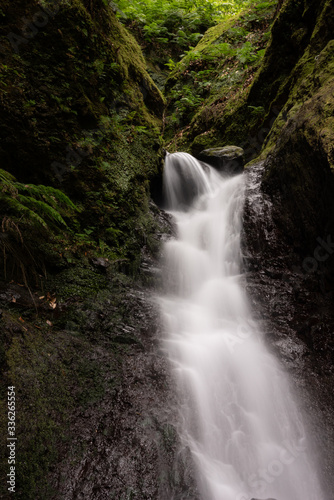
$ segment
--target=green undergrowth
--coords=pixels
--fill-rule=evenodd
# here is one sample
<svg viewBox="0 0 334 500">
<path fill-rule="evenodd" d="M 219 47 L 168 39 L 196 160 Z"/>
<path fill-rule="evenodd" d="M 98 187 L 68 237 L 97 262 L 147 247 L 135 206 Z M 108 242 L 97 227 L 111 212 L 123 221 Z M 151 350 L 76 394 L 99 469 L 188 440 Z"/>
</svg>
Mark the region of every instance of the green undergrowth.
<svg viewBox="0 0 334 500">
<path fill-rule="evenodd" d="M 194 1 L 184 0 L 171 0 L 167 1 L 159 0 L 149 0 L 148 2 L 115 0 L 114 4 L 117 16 L 135 35 L 142 47 L 146 57 L 150 62 L 151 73 L 160 86 L 167 75 L 167 68 L 170 70 L 174 69 L 179 60 L 200 41 L 207 30 L 212 27 L 239 14 L 244 9 L 254 4 L 252 0 L 240 0 L 232 2 L 221 2 L 214 0 L 198 0 Z M 273 2 L 258 2 L 265 6 Z"/>
<path fill-rule="evenodd" d="M 0 132 L 7 140 L 0 145 L 1 178 L 1 246 L 16 245 L 10 265 L 1 256 L 0 273 L 19 279 L 16 269 L 24 270 L 28 263 L 21 255 L 31 256 L 30 267 L 40 273 L 42 269 L 69 266 L 87 252 L 115 260 L 124 259 L 132 273 L 138 268 L 138 256 L 143 239 L 147 238 L 146 230 L 140 220 L 150 217 L 148 210 L 148 196 L 151 179 L 157 175 L 161 166 L 158 154 L 161 148 L 160 130 L 164 99 L 147 72 L 144 57 L 134 38 L 117 20 L 111 7 L 101 0 L 92 6 L 90 1 L 61 1 L 42 28 L 25 28 L 22 19 L 36 19 L 36 13 L 43 14 L 36 0 L 28 5 L 23 1 L 3 4 L 0 22 L 0 48 L 3 57 L 0 66 L 1 117 Z"/>
<path fill-rule="evenodd" d="M 223 114 L 231 108 L 235 108 L 236 101 L 241 102 L 244 98 L 257 70 L 261 66 L 266 47 L 271 36 L 270 29 L 273 20 L 277 1 L 269 2 L 256 2 L 251 9 L 243 11 L 235 17 L 227 19 L 208 30 L 195 48 L 189 50 L 172 71 L 166 83 L 166 94 L 168 101 L 168 111 L 165 123 L 165 136 L 169 149 L 173 150 L 182 148 L 188 150 L 195 137 L 204 134 L 198 141 L 197 149 L 209 145 L 216 145 L 218 133 L 216 127 Z M 248 110 L 248 119 L 255 124 L 264 113 L 264 108 L 260 106 L 250 106 Z"/>
<path fill-rule="evenodd" d="M 108 3 L 101 0 L 63 0 L 59 2 L 2 1 L 0 13 L 0 134 L 3 139 L 0 145 L 0 323 L 1 436 L 6 436 L 5 405 L 6 386 L 13 383 L 17 388 L 18 433 L 17 496 L 23 499 L 52 498 L 56 493 L 48 477 L 69 453 L 73 440 L 68 429 L 78 408 L 83 412 L 93 404 L 98 404 L 115 381 L 120 380 L 119 363 L 129 344 L 114 339 L 115 334 L 127 320 L 122 311 L 126 285 L 120 281 L 140 280 L 141 249 L 145 246 L 149 252 L 157 252 L 156 224 L 149 207 L 150 182 L 161 172 L 161 128 L 164 98 L 147 72 L 145 59 L 133 36 L 120 24 Z M 0 465 L 2 478 L 6 477 L 8 462 L 4 453 Z M 109 328 L 97 326 L 108 309 Z M 6 482 L 1 481 L 0 497 L 6 498 Z M 105 343 L 109 346 L 100 362 L 101 348 Z M 55 14 L 43 14 L 41 6 Z M 24 20 L 28 20 L 32 27 L 27 27 Z"/>
</svg>

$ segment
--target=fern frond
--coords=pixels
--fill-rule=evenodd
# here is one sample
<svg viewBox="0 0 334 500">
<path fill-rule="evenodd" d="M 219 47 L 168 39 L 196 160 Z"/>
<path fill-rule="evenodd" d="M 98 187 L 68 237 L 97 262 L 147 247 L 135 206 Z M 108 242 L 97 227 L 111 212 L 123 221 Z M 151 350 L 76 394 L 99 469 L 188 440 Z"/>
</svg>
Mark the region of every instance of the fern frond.
<svg viewBox="0 0 334 500">
<path fill-rule="evenodd" d="M 36 224 L 43 227 L 43 228 L 47 228 L 47 225 L 45 221 L 35 212 L 23 204 L 16 198 L 6 197 L 4 201 L 5 201 L 6 205 L 18 216 L 22 216 L 28 220 L 35 221 Z"/>
<path fill-rule="evenodd" d="M 13 194 L 18 192 L 15 186 L 15 177 L 13 176 L 8 172 L 2 169 L 0 169 L 0 191 L 5 192 L 9 192 Z"/>
<path fill-rule="evenodd" d="M 78 212 L 78 207 L 72 202 L 68 196 L 64 194 L 61 190 L 48 186 L 42 185 L 24 184 L 16 182 L 15 184 L 19 191 L 33 196 L 42 201 L 44 200 L 54 207 L 58 206 L 60 203 L 66 209 L 71 209 Z"/>
<path fill-rule="evenodd" d="M 2 169 L 0 169 L 0 181 L 3 182 L 15 182 L 16 180 L 14 176 L 8 172 Z"/>
<path fill-rule="evenodd" d="M 19 201 L 36 213 L 35 211 L 39 211 L 42 214 L 43 220 L 46 216 L 50 221 L 51 223 L 55 223 L 66 226 L 68 226 L 58 211 L 43 201 L 37 200 L 31 196 L 27 196 L 19 194 L 18 197 Z"/>
</svg>

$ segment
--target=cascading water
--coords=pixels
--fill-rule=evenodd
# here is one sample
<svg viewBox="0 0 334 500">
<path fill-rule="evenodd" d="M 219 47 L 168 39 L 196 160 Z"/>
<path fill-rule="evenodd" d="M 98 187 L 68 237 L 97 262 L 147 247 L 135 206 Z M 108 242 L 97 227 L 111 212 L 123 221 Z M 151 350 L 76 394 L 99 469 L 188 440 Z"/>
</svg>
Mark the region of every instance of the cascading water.
<svg viewBox="0 0 334 500">
<path fill-rule="evenodd" d="M 243 286 L 245 278 L 240 274 L 241 260 L 240 239 L 245 179 L 243 175 L 223 179 L 213 168 L 203 166 L 187 153 L 177 153 L 166 156 L 164 179 L 165 196 L 168 208 L 175 216 L 179 237 L 166 243 L 164 268 L 166 291 L 161 303 L 167 331 L 166 346 L 179 383 L 182 399 L 181 413 L 183 418 L 182 438 L 191 451 L 198 470 L 198 484 L 202 500 L 249 500 L 253 498 L 273 498 L 277 500 L 323 500 L 315 469 L 310 462 L 310 452 L 300 415 L 293 400 L 287 379 L 279 364 L 263 343 L 260 332 L 252 317 Z"/>
</svg>

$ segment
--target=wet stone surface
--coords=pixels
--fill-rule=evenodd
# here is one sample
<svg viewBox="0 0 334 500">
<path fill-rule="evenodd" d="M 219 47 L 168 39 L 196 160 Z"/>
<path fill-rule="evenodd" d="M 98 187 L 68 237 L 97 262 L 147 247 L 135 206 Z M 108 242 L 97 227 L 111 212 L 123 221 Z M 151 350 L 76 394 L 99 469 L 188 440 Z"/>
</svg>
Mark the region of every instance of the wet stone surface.
<svg viewBox="0 0 334 500">
<path fill-rule="evenodd" d="M 306 272 L 303 267 L 304 257 L 299 254 L 287 242 L 273 220 L 273 203 L 261 190 L 263 167 L 261 163 L 247 168 L 247 184 L 244 214 L 243 247 L 245 269 L 247 278 L 246 287 L 254 313 L 262 328 L 264 339 L 289 373 L 293 391 L 295 388 L 308 428 L 310 438 L 317 450 L 316 460 L 319 464 L 320 476 L 329 499 L 334 488 L 333 479 L 334 466 L 332 452 L 334 442 L 333 421 L 334 401 L 332 390 L 334 379 L 333 359 L 334 343 L 333 335 L 334 323 L 333 292 L 326 285 L 326 276 L 320 265 L 314 273 Z M 275 200 L 276 210 L 284 212 L 284 206 L 279 206 L 279 200 Z"/>
<path fill-rule="evenodd" d="M 63 445 L 61 460 L 56 472 L 52 474 L 51 481 L 55 494 L 52 498 L 96 500 L 112 499 L 163 500 L 198 500 L 194 479 L 193 465 L 188 450 L 182 446 L 178 434 L 179 421 L 177 392 L 163 345 L 164 333 L 161 328 L 160 312 L 156 299 L 160 279 L 155 279 L 159 271 L 159 255 L 154 255 L 144 248 L 142 257 L 141 278 L 135 282 L 120 276 L 107 276 L 110 281 L 109 292 L 77 313 L 85 319 L 77 328 L 86 336 L 90 351 L 87 356 L 87 344 L 78 338 L 76 349 L 79 357 L 82 352 L 85 376 L 91 367 L 97 366 L 98 378 L 92 370 L 93 383 L 91 388 L 87 380 L 87 392 L 74 386 L 70 389 L 80 404 L 75 408 L 69 424 L 69 443 Z M 156 234 L 159 241 L 174 233 L 169 216 L 153 207 L 161 232 Z M 93 386 L 95 391 L 101 389 L 94 399 L 92 395 Z M 77 335 L 72 321 L 73 336 Z"/>
</svg>

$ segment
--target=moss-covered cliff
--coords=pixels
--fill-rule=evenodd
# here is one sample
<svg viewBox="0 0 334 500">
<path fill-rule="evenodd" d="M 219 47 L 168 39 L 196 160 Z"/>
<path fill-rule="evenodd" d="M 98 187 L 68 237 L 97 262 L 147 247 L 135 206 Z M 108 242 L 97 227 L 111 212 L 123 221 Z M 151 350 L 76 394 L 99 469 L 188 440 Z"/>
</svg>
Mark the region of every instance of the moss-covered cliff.
<svg viewBox="0 0 334 500">
<path fill-rule="evenodd" d="M 318 362 L 324 364 L 317 383 L 326 385 L 330 379 L 330 360 L 333 347 L 328 335 L 331 323 L 315 326 L 320 310 L 329 314 L 333 297 L 333 259 L 320 262 L 316 274 L 299 274 L 300 289 L 291 291 L 294 268 L 317 249 L 318 239 L 334 234 L 333 209 L 333 10 L 330 0 L 286 0 L 278 13 L 276 1 L 260 2 L 237 18 L 209 30 L 195 49 L 190 51 L 172 72 L 166 86 L 168 108 L 163 120 L 164 98 L 146 71 L 146 63 L 134 38 L 120 25 L 106 0 L 3 0 L 0 9 L 0 315 L 0 369 L 1 373 L 0 434 L 6 440 L 6 386 L 15 384 L 17 400 L 17 494 L 22 499 L 75 498 L 198 499 L 190 459 L 180 448 L 177 433 L 177 402 L 165 357 L 159 351 L 160 328 L 156 310 L 148 298 L 148 287 L 159 282 L 155 258 L 165 234 L 172 232 L 171 221 L 150 202 L 150 187 L 160 189 L 162 130 L 169 148 L 187 150 L 196 154 L 207 146 L 242 145 L 248 160 L 259 157 L 265 163 L 258 192 L 272 208 L 267 227 L 264 214 L 252 212 L 246 201 L 244 246 L 249 256 L 249 282 L 258 306 L 269 298 L 268 314 L 272 320 L 274 341 L 296 333 L 309 347 L 310 371 Z M 7 455 L 2 454 L 1 478 L 8 473 Z M 289 323 L 281 330 L 275 321 L 279 313 Z M 7 498 L 6 483 L 0 483 L 0 497 Z M 294 305 L 288 315 L 281 304 Z M 277 279 L 284 271 L 290 280 Z M 277 289 L 286 298 L 277 301 Z"/>
<path fill-rule="evenodd" d="M 1 449 L 1 499 L 9 495 L 5 479 L 8 469 L 6 442 L 7 432 L 7 385 L 16 385 L 16 495 L 23 499 L 65 498 L 68 492 L 88 498 L 101 498 L 107 490 L 118 498 L 138 491 L 141 499 L 146 491 L 155 491 L 164 483 L 168 492 L 171 482 L 167 479 L 155 479 L 163 470 L 170 471 L 170 455 L 177 440 L 168 426 L 173 422 L 173 403 L 166 412 L 156 409 L 171 398 L 165 360 L 156 356 L 157 314 L 143 298 L 143 285 L 151 282 L 152 257 L 159 247 L 160 233 L 169 231 L 168 223 L 149 202 L 150 183 L 162 168 L 159 153 L 161 146 L 160 129 L 164 99 L 146 71 L 145 61 L 135 40 L 118 22 L 107 2 L 86 0 L 28 2 L 3 1 L 0 8 L 0 136 L 0 247 L 0 291 Z M 122 457 L 130 454 L 134 442 L 139 443 L 133 460 L 141 465 L 130 474 L 121 464 Z M 111 449 L 102 477 L 94 457 L 102 457 Z M 81 470 L 86 462 L 92 464 L 90 472 Z M 148 400 L 139 396 L 146 393 L 153 394 Z M 182 484 L 182 473 L 175 482 Z M 137 275 L 136 284 L 129 276 Z"/>
<path fill-rule="evenodd" d="M 321 232 L 329 232 L 333 229 L 332 204 L 333 181 L 331 170 L 333 166 L 333 45 L 332 37 L 334 22 L 331 1 L 316 2 L 309 0 L 291 1 L 287 0 L 283 4 L 271 28 L 270 24 L 275 6 L 268 3 L 260 4 L 256 10 L 245 13 L 228 25 L 222 25 L 210 29 L 199 44 L 180 63 L 167 82 L 167 94 L 171 111 L 182 116 L 181 121 L 184 126 L 170 143 L 170 148 L 182 147 L 196 155 L 205 148 L 232 144 L 243 147 L 248 161 L 259 156 L 268 157 L 264 185 L 272 194 L 280 192 L 286 207 L 279 223 L 286 236 L 299 247 L 300 251 L 307 249 Z M 253 42 L 245 56 L 249 63 L 242 70 L 240 50 L 247 44 L 246 40 Z M 265 47 L 263 59 L 257 55 L 256 50 Z M 178 94 L 184 97 L 176 101 Z"/>
<path fill-rule="evenodd" d="M 55 200 L 53 208 L 63 212 L 67 225 L 60 223 L 62 242 L 73 255 L 84 246 L 109 254 L 109 258 L 135 259 L 139 248 L 138 241 L 145 238 L 145 231 L 140 222 L 140 214 L 147 214 L 147 197 L 149 180 L 159 169 L 157 154 L 160 147 L 159 130 L 163 107 L 163 98 L 146 71 L 144 58 L 134 39 L 117 21 L 111 9 L 102 2 L 62 2 L 40 3 L 6 2 L 1 8 L 1 47 L 2 57 L 0 85 L 2 98 L 0 132 L 3 139 L 0 149 L 1 168 L 15 176 L 19 183 L 52 186 L 67 194 L 77 207 L 76 211 L 65 209 L 70 207 Z M 8 181 L 2 192 L 2 213 L 10 204 L 11 210 L 5 214 L 19 227 L 25 245 L 29 245 L 29 233 L 35 229 L 36 218 L 32 212 L 43 218 L 47 209 L 40 202 L 53 203 L 45 198 L 45 194 Z M 44 236 L 60 238 L 55 228 L 51 229 L 49 225 Z M 41 234 L 38 227 L 33 238 Z M 46 266 L 52 256 L 46 255 Z M 12 226 L 13 234 L 18 231 Z M 25 212 L 23 206 L 31 210 Z"/>
</svg>

